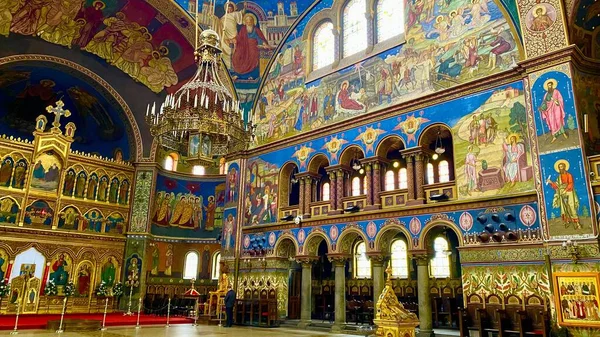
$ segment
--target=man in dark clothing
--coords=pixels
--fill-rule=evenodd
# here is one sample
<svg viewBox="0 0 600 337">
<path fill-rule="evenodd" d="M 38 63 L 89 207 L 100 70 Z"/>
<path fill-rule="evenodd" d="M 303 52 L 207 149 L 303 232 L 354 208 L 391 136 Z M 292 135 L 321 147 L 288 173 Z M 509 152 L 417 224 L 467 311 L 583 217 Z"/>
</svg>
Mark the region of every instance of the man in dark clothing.
<svg viewBox="0 0 600 337">
<path fill-rule="evenodd" d="M 225 304 L 227 318 L 226 316 L 226 323 L 225 327 L 231 327 L 233 324 L 233 310 L 236 298 L 236 294 L 230 285 L 228 292 L 227 292 L 224 300 Z"/>
</svg>

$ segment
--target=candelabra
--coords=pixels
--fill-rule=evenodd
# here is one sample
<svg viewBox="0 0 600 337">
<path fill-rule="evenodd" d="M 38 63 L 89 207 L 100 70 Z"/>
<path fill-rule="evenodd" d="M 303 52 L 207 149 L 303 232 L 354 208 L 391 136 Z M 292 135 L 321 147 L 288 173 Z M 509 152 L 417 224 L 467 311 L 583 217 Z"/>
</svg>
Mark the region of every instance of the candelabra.
<svg viewBox="0 0 600 337">
<path fill-rule="evenodd" d="M 130 288 L 129 294 L 128 307 L 127 311 L 124 315 L 128 316 L 132 316 L 134 314 L 131 310 L 132 304 L 133 288 L 138 287 L 139 285 L 139 277 L 137 273 L 134 272 L 129 275 L 127 280 L 124 284 Z"/>
<path fill-rule="evenodd" d="M 579 247 L 576 241 L 572 241 L 569 239 L 570 240 L 563 241 L 562 246 L 567 252 L 571 257 L 572 262 L 576 264 L 579 258 Z"/>
</svg>

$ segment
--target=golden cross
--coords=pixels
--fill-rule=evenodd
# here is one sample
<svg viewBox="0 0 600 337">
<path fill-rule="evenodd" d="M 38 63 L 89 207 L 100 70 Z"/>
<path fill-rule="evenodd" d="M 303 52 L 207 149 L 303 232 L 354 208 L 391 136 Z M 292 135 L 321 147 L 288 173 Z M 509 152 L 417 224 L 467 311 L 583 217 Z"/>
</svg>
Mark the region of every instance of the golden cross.
<svg viewBox="0 0 600 337">
<path fill-rule="evenodd" d="M 59 128 L 60 126 L 60 117 L 63 116 L 68 117 L 72 114 L 69 110 L 65 110 L 63 109 L 64 105 L 63 101 L 61 100 L 60 100 L 56 102 L 56 106 L 54 107 L 50 105 L 46 109 L 47 113 L 55 114 L 55 118 L 53 123 L 52 124 L 55 128 Z"/>
</svg>

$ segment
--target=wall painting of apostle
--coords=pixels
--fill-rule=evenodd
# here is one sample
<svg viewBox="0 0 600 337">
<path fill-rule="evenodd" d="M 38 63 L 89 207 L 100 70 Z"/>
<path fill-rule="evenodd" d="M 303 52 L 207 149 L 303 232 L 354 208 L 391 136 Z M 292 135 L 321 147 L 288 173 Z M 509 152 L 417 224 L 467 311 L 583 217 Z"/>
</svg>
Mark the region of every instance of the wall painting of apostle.
<svg viewBox="0 0 600 337">
<path fill-rule="evenodd" d="M 600 279 L 599 273 L 595 272 L 553 272 L 554 292 L 555 302 L 557 306 L 557 321 L 560 326 L 583 327 L 600 327 L 599 305 L 600 301 L 599 287 Z"/>
<path fill-rule="evenodd" d="M 19 211 L 19 206 L 17 202 L 13 198 L 9 197 L 0 198 L 0 223 L 16 223 L 18 217 Z"/>
<path fill-rule="evenodd" d="M 72 230 L 78 230 L 83 223 L 83 219 L 79 211 L 76 207 L 72 206 L 68 206 L 61 211 L 58 216 L 59 217 L 58 222 L 58 228 Z"/>
<path fill-rule="evenodd" d="M 56 156 L 46 153 L 44 153 L 37 157 L 32 168 L 32 177 L 30 187 L 33 189 L 49 192 L 53 192 L 57 190 L 61 172 L 62 164 Z"/>
</svg>

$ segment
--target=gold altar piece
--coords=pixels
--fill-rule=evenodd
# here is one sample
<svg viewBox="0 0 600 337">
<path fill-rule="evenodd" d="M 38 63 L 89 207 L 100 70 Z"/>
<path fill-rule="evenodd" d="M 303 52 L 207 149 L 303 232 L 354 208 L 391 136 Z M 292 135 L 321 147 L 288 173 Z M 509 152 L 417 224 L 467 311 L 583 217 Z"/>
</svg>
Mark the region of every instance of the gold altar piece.
<svg viewBox="0 0 600 337">
<path fill-rule="evenodd" d="M 218 283 L 218 286 L 216 291 L 209 292 L 209 296 L 208 303 L 204 308 L 204 315 L 212 316 L 216 316 L 219 314 L 219 310 L 224 310 L 220 306 L 224 305 L 224 299 L 228 290 L 230 286 L 230 282 L 228 276 L 228 267 L 224 262 L 220 262 L 220 271 L 221 271 Z"/>
<path fill-rule="evenodd" d="M 398 300 L 392 286 L 391 276 L 392 271 L 390 263 L 385 271 L 387 275 L 386 285 L 379 298 L 376 304 L 376 314 L 374 323 L 377 327 L 375 336 L 388 337 L 416 337 L 415 327 L 419 325 L 419 321 L 416 315 L 406 310 L 402 304 Z"/>
</svg>

